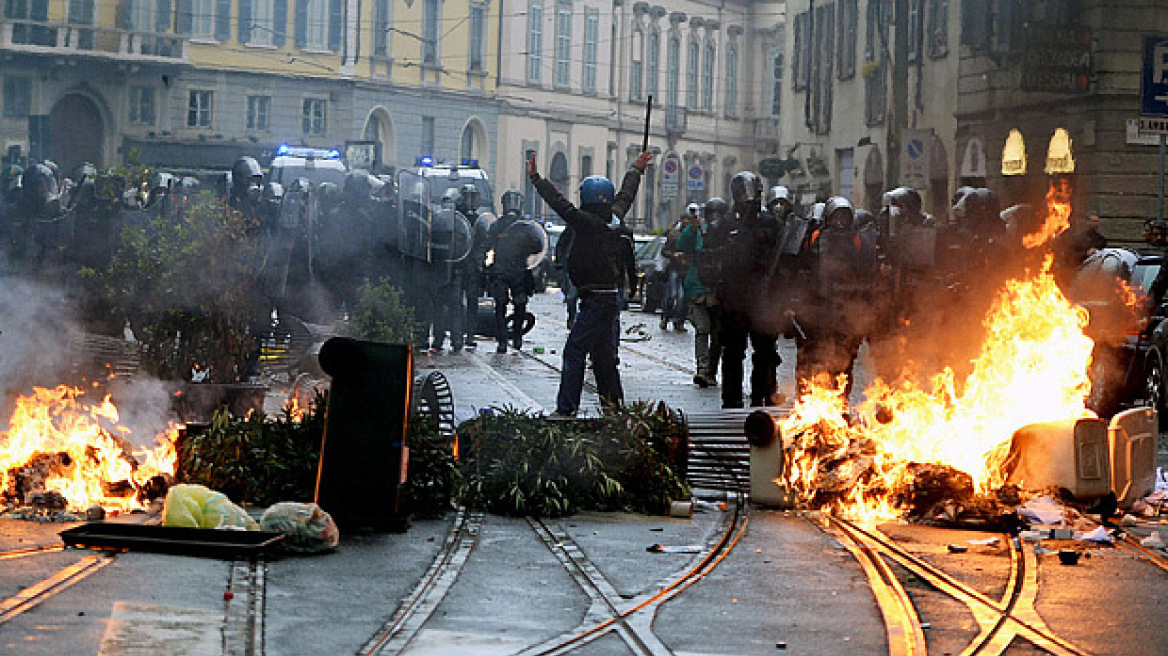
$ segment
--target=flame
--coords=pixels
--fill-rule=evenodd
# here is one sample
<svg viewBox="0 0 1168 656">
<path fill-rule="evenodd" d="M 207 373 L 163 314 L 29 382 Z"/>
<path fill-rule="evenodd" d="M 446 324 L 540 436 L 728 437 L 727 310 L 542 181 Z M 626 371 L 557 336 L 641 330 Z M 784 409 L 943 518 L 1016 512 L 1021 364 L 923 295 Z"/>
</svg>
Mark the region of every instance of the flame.
<svg viewBox="0 0 1168 656">
<path fill-rule="evenodd" d="M 1072 205 L 1070 201 L 1071 189 L 1069 181 L 1064 178 L 1057 178 L 1051 181 L 1046 197 L 1047 207 L 1047 217 L 1041 229 L 1037 232 L 1023 236 L 1022 244 L 1025 248 L 1032 249 L 1047 243 L 1059 234 L 1069 229 Z"/>
<path fill-rule="evenodd" d="M 824 508 L 860 519 L 888 519 L 900 516 L 894 492 L 912 481 L 912 463 L 936 463 L 951 466 L 972 476 L 976 490 L 984 493 L 1004 483 L 1001 468 L 1013 432 L 1026 424 L 1094 415 L 1084 404 L 1091 387 L 1088 374 L 1094 342 L 1083 333 L 1088 321 L 1087 311 L 1067 300 L 1050 273 L 1052 259 L 1048 254 L 1038 271 L 1005 283 L 983 322 L 987 335 L 966 379 L 959 381 L 949 366 L 923 384 L 910 380 L 892 384 L 877 378 L 864 392 L 864 400 L 850 412 L 842 391 L 844 380 L 800 381 L 804 392 L 779 428 L 790 441 L 783 483 L 797 504 Z M 1054 235 L 1058 224 L 1069 216 L 1069 203 L 1064 207 L 1060 195 L 1052 193 L 1048 223 L 1039 234 Z"/>
<path fill-rule="evenodd" d="M 97 502 L 107 508 L 126 510 L 142 506 L 134 494 L 122 498 L 108 493 L 107 484 L 129 482 L 139 489 L 150 477 L 161 474 L 173 475 L 177 459 L 175 444 L 178 428 L 174 426 L 155 437 L 156 447 L 134 447 L 121 435 L 128 435 L 128 428 L 118 425 L 119 413 L 108 395 L 99 402 L 90 402 L 83 389 L 61 385 L 53 389 L 35 387 L 30 395 L 17 397 L 8 430 L 0 434 L 0 493 L 15 491 L 15 470 L 30 463 L 39 455 L 68 454 L 68 458 L 45 479 L 45 491 L 57 491 L 66 498 L 69 510 L 82 510 Z M 28 500 L 16 499 L 21 504 Z"/>
</svg>

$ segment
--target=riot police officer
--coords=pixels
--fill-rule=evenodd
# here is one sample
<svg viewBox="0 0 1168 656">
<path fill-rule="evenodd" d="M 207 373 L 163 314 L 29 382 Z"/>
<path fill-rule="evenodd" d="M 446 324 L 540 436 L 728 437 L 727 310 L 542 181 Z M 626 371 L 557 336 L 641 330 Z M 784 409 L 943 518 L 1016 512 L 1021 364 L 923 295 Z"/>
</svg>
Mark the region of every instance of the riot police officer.
<svg viewBox="0 0 1168 656">
<path fill-rule="evenodd" d="M 765 292 L 770 283 L 767 277 L 779 238 L 779 226 L 775 219 L 762 211 L 762 181 L 754 172 L 741 171 L 731 181 L 732 206 L 729 212 L 709 234 L 709 247 L 720 261 L 716 293 L 721 310 L 722 382 L 722 408 L 743 408 L 744 363 L 748 342 L 753 351 L 750 384 L 750 399 L 752 407 L 777 404 L 777 368 L 781 361 L 777 351 L 777 333 L 762 329 L 764 313 L 768 311 Z"/>
<path fill-rule="evenodd" d="M 490 213 L 479 213 L 479 193 L 475 184 L 467 183 L 460 188 L 458 210 L 468 221 L 472 227 L 471 234 L 472 242 L 470 252 L 463 264 L 461 273 L 466 313 L 464 318 L 465 346 L 469 348 L 477 347 L 476 335 L 477 331 L 479 300 L 483 293 L 486 264 L 485 260 L 488 249 L 489 232 L 494 218 Z"/>
<path fill-rule="evenodd" d="M 494 300 L 496 349 L 497 353 L 506 353 L 509 344 L 516 349 L 522 348 L 522 336 L 528 319 L 527 304 L 535 286 L 532 272 L 529 266 L 529 258 L 546 249 L 546 243 L 540 243 L 542 228 L 533 222 L 524 220 L 521 211 L 523 200 L 522 194 L 516 190 L 507 190 L 500 199 L 503 214 L 490 228 L 487 240 L 487 249 L 490 259 L 488 274 L 492 296 Z M 511 314 L 512 320 L 508 321 L 508 305 L 514 307 Z"/>
</svg>

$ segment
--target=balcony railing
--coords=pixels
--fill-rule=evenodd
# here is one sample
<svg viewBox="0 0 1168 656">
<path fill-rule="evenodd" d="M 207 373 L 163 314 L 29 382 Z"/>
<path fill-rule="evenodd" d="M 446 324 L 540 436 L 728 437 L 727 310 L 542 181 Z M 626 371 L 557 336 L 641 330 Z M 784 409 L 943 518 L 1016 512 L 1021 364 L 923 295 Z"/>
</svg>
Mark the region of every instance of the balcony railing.
<svg viewBox="0 0 1168 656">
<path fill-rule="evenodd" d="M 77 25 L 39 21 L 0 18 L 0 50 L 17 51 L 48 54 L 67 54 L 136 61 L 189 62 L 188 38 L 184 36 L 84 25 Z"/>
</svg>

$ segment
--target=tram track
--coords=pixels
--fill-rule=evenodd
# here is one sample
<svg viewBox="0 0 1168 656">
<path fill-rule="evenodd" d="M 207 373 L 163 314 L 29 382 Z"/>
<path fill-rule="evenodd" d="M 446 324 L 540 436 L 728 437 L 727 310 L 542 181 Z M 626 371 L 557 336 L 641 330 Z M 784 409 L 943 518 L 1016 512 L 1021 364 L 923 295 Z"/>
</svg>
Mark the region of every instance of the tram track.
<svg viewBox="0 0 1168 656">
<path fill-rule="evenodd" d="M 29 585 L 24 587 L 16 594 L 0 601 L 0 626 L 38 606 L 59 593 L 94 574 L 101 569 L 112 563 L 117 556 L 117 552 L 102 552 L 84 556 L 77 561 L 65 566 Z M 39 548 L 26 551 L 23 556 L 41 555 L 61 551 L 53 548 Z"/>
<path fill-rule="evenodd" d="M 1034 606 L 1038 591 L 1038 562 L 1034 549 L 1024 544 L 1016 537 L 1010 537 L 1011 569 L 1005 592 L 1001 600 L 995 600 L 917 556 L 878 531 L 866 529 L 847 520 L 829 516 L 826 521 L 829 528 L 843 534 L 861 550 L 876 559 L 888 559 L 905 569 L 935 590 L 966 605 L 979 627 L 979 634 L 961 651 L 959 656 L 990 656 L 1003 654 L 1017 637 L 1023 638 L 1048 653 L 1058 656 L 1088 656 L 1088 652 L 1055 634 L 1038 614 Z M 889 626 L 890 654 L 920 653 L 906 650 L 916 649 L 915 638 L 912 644 L 905 642 L 894 647 L 891 642 L 896 625 L 920 623 L 914 611 L 904 608 L 902 618 L 894 618 Z"/>
</svg>

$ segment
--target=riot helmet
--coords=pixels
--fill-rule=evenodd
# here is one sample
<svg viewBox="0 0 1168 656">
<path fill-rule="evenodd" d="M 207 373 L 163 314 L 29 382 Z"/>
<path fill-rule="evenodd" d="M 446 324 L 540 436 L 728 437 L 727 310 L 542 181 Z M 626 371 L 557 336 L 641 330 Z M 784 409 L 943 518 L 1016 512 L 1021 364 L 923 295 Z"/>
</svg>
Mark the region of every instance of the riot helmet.
<svg viewBox="0 0 1168 656">
<path fill-rule="evenodd" d="M 443 209 L 453 209 L 458 206 L 460 197 L 461 195 L 458 189 L 452 187 L 452 188 L 446 190 L 441 198 L 440 204 Z"/>
<path fill-rule="evenodd" d="M 253 157 L 247 156 L 243 156 L 236 160 L 231 170 L 231 178 L 234 185 L 242 185 L 252 183 L 263 177 L 263 172 L 258 162 Z"/>
<path fill-rule="evenodd" d="M 466 183 L 461 186 L 460 191 L 460 195 L 458 209 L 464 213 L 477 211 L 479 204 L 479 192 L 477 187 L 472 183 Z"/>
<path fill-rule="evenodd" d="M 687 213 L 692 216 L 696 216 L 699 214 L 700 208 L 697 203 L 689 203 L 687 207 Z"/>
<path fill-rule="evenodd" d="M 777 216 L 783 216 L 789 212 L 793 206 L 790 190 L 786 186 L 776 185 L 767 190 L 766 201 L 766 207 Z"/>
<path fill-rule="evenodd" d="M 266 201 L 279 202 L 284 195 L 284 188 L 279 182 L 271 181 L 263 185 L 261 197 Z"/>
<path fill-rule="evenodd" d="M 504 213 L 519 213 L 522 207 L 523 199 L 522 193 L 517 190 L 512 189 L 505 191 L 501 197 L 501 208 Z"/>
<path fill-rule="evenodd" d="M 821 222 L 825 215 L 825 202 L 817 202 L 812 205 L 808 214 L 808 218 L 813 221 Z"/>
<path fill-rule="evenodd" d="M 593 205 L 611 205 L 615 197 L 615 188 L 612 182 L 606 177 L 599 175 L 594 175 L 586 178 L 581 182 L 580 189 L 580 201 L 582 206 Z"/>
<path fill-rule="evenodd" d="M 722 197 L 713 197 L 705 202 L 705 216 L 707 221 L 712 222 L 721 219 L 728 212 L 729 208 L 727 203 Z"/>
<path fill-rule="evenodd" d="M 823 208 L 823 219 L 826 229 L 836 231 L 848 231 L 852 229 L 855 222 L 855 211 L 851 203 L 847 198 L 840 196 L 834 196 L 827 200 Z"/>
<path fill-rule="evenodd" d="M 75 183 L 80 184 L 87 179 L 92 179 L 96 178 L 97 172 L 96 168 L 91 162 L 82 162 L 73 168 L 70 176 Z"/>
<path fill-rule="evenodd" d="M 918 191 L 910 187 L 902 187 L 891 190 L 887 195 L 887 205 L 891 208 L 899 208 L 899 213 L 904 217 L 910 220 L 919 219 L 922 215 L 922 200 Z"/>
<path fill-rule="evenodd" d="M 734 204 L 737 205 L 760 199 L 762 194 L 762 180 L 754 173 L 750 171 L 741 171 L 735 175 L 731 181 L 731 194 Z"/>
<path fill-rule="evenodd" d="M 44 166 L 49 169 L 53 178 L 59 185 L 61 181 L 59 166 L 54 161 L 49 159 L 46 159 L 42 161 Z"/>
</svg>

